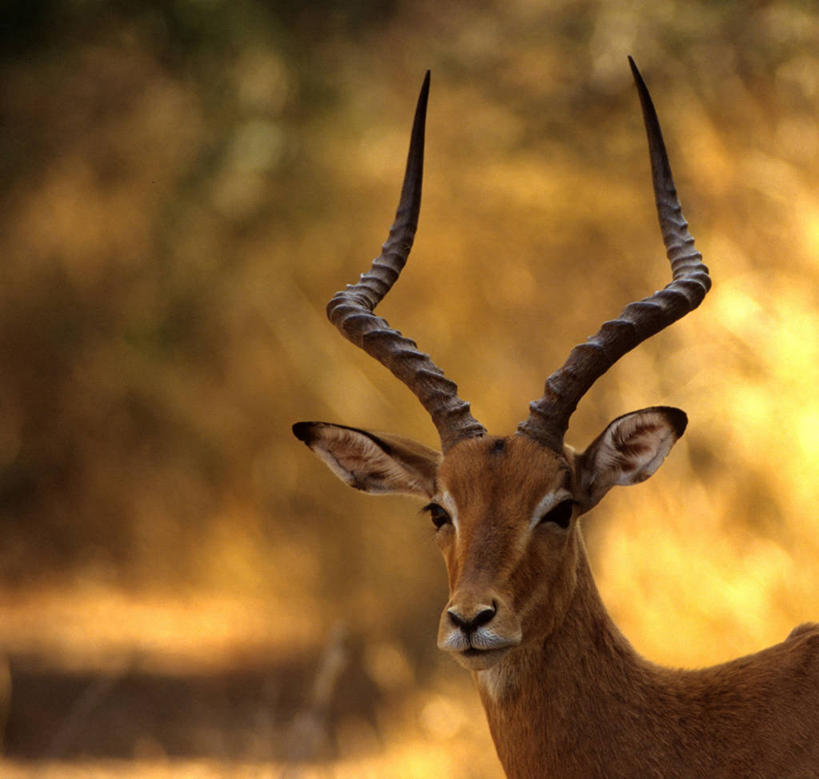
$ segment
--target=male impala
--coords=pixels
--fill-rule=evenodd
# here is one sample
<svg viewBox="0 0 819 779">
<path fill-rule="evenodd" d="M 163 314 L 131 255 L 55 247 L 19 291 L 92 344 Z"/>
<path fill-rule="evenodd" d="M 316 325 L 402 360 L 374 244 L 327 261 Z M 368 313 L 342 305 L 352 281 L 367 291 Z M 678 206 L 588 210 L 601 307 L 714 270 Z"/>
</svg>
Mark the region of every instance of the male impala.
<svg viewBox="0 0 819 779">
<path fill-rule="evenodd" d="M 417 106 L 403 188 L 396 218 L 381 252 L 359 282 L 337 293 L 328 304 L 328 316 L 347 338 L 383 363 L 416 394 L 438 428 L 443 454 L 400 437 L 318 422 L 297 423 L 293 431 L 347 484 L 370 493 L 401 492 L 425 499 L 447 565 L 450 595 L 439 622 L 438 645 L 473 673 L 505 773 L 514 777 L 752 777 L 819 776 L 819 624 L 797 626 L 785 641 L 753 655 L 703 670 L 683 671 L 658 667 L 637 654 L 610 619 L 592 579 L 578 518 L 597 504 L 612 486 L 639 483 L 655 472 L 687 425 L 683 411 L 658 405 L 616 418 L 582 453 L 562 443 L 571 414 L 586 391 L 622 355 L 699 305 L 711 284 L 681 212 L 654 107 L 641 75 L 630 59 L 646 126 L 658 215 L 673 279 L 664 289 L 626 307 L 619 318 L 604 323 L 597 334 L 572 350 L 563 366 L 546 380 L 544 396 L 530 405 L 530 414 L 512 436 L 491 437 L 457 395 L 457 388 L 413 343 L 371 312 L 397 280 L 412 245 L 420 206 L 425 117 L 430 75 L 425 78 Z"/>
</svg>

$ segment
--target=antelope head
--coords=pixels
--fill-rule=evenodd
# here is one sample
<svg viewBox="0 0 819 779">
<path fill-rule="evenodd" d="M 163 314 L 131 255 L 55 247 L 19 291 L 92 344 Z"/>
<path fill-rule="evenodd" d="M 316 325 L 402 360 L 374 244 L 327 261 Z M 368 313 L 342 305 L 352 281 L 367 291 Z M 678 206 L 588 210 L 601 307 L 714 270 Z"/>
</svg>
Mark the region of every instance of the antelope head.
<svg viewBox="0 0 819 779">
<path fill-rule="evenodd" d="M 651 407 L 616 418 L 582 453 L 563 443 L 571 414 L 584 394 L 622 355 L 698 306 L 711 284 L 681 212 L 656 114 L 644 80 L 629 57 L 647 132 L 655 199 L 673 280 L 662 290 L 627 306 L 617 319 L 605 322 L 597 333 L 571 351 L 563 366 L 547 378 L 543 396 L 530 404 L 530 414 L 509 437 L 492 437 L 470 413 L 469 404 L 458 398 L 456 385 L 413 343 L 372 312 L 395 282 L 406 261 L 414 238 L 420 206 L 425 121 L 430 75 L 426 73 L 416 109 L 405 176 L 396 217 L 382 250 L 360 281 L 335 294 L 327 306 L 328 316 L 344 336 L 385 365 L 415 393 L 432 418 L 440 437 L 442 453 L 401 437 L 321 422 L 298 422 L 292 429 L 346 484 L 369 493 L 405 493 L 424 499 L 449 571 L 449 599 L 440 618 L 438 645 L 470 670 L 488 669 L 511 651 L 546 639 L 560 624 L 575 591 L 578 567 L 585 552 L 577 518 L 597 504 L 611 486 L 637 484 L 654 473 L 686 427 L 686 414 L 671 407 Z"/>
</svg>

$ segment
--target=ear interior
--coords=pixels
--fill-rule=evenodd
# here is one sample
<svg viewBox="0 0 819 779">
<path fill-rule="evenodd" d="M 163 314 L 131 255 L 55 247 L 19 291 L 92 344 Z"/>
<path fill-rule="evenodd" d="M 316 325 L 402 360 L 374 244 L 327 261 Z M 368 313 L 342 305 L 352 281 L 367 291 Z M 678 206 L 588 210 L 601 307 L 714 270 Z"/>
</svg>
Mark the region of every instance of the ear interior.
<svg viewBox="0 0 819 779">
<path fill-rule="evenodd" d="M 293 425 L 293 433 L 322 459 L 332 472 L 348 485 L 372 494 L 401 493 L 429 497 L 433 495 L 436 475 L 441 456 L 438 452 L 408 439 L 387 434 L 376 434 L 360 429 L 323 422 L 301 422 Z"/>
<path fill-rule="evenodd" d="M 660 466 L 672 447 L 684 432 L 687 422 L 686 414 L 679 409 L 668 407 L 651 407 L 622 416 L 612 421 L 579 458 L 580 468 L 578 479 L 585 511 L 595 505 L 612 486 L 637 484 L 649 478 Z"/>
</svg>

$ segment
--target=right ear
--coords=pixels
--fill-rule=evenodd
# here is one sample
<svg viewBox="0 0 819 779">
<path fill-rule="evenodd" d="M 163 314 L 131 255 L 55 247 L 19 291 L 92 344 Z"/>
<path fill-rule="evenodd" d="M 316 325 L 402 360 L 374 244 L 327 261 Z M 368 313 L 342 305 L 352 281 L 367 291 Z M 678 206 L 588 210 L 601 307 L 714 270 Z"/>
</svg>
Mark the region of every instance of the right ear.
<svg viewBox="0 0 819 779">
<path fill-rule="evenodd" d="M 575 457 L 578 500 L 582 513 L 595 506 L 611 487 L 618 485 L 633 485 L 646 480 L 659 468 L 672 447 L 684 432 L 687 424 L 686 414 L 679 409 L 659 406 L 644 409 L 621 416 L 611 422 L 607 427 L 583 453 Z"/>
<path fill-rule="evenodd" d="M 442 456 L 439 452 L 405 438 L 382 433 L 374 434 L 360 429 L 323 422 L 300 422 L 293 425 L 293 433 L 321 458 L 334 474 L 348 485 L 371 494 L 403 493 L 429 499 L 434 495 L 437 472 Z"/>
</svg>

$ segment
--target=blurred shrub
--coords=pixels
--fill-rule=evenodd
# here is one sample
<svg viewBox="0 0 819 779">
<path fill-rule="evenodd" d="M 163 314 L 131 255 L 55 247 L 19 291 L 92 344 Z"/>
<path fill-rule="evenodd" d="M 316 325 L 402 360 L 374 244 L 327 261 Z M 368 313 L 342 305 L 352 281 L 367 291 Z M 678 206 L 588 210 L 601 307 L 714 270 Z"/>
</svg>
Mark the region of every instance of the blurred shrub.
<svg viewBox="0 0 819 779">
<path fill-rule="evenodd" d="M 582 444 L 619 412 L 658 402 L 680 404 L 693 416 L 687 440 L 660 476 L 634 494 L 611 499 L 607 553 L 599 563 L 610 603 L 629 629 L 646 622 L 661 645 L 670 593 L 699 564 L 718 602 L 692 605 L 701 626 L 752 611 L 772 630 L 793 617 L 818 581 L 810 574 L 788 585 L 776 578 L 783 562 L 804 563 L 819 550 L 819 531 L 809 519 L 816 496 L 817 264 L 819 205 L 815 193 L 819 96 L 816 14 L 802 2 L 658 4 L 577 2 L 456 4 L 371 2 L 294 4 L 252 1 L 111 3 L 6 3 L 0 95 L 0 576 L 19 584 L 89 576 L 129 584 L 185 584 L 273 592 L 284 609 L 351 614 L 373 629 L 400 632 L 407 643 L 430 647 L 435 618 L 428 605 L 443 585 L 426 526 L 395 500 L 367 502 L 334 482 L 289 435 L 290 422 L 310 416 L 400 432 L 434 443 L 431 426 L 406 389 L 331 331 L 322 310 L 333 291 L 360 273 L 385 236 L 397 194 L 415 91 L 426 66 L 434 70 L 424 208 L 414 256 L 383 314 L 432 352 L 490 428 L 510 431 L 566 351 L 628 302 L 667 282 L 654 216 L 639 112 L 624 55 L 634 53 L 656 97 L 687 216 L 714 273 L 715 288 L 702 310 L 623 360 L 593 391 L 579 411 L 570 439 Z"/>
</svg>

